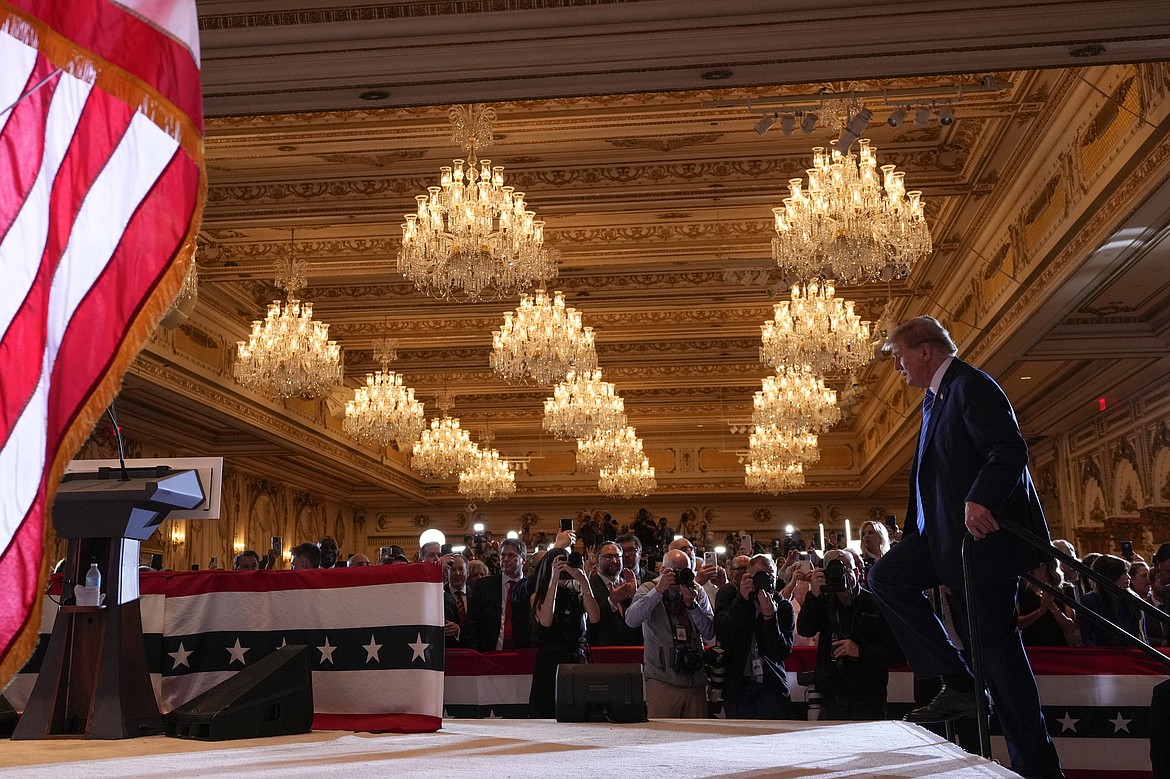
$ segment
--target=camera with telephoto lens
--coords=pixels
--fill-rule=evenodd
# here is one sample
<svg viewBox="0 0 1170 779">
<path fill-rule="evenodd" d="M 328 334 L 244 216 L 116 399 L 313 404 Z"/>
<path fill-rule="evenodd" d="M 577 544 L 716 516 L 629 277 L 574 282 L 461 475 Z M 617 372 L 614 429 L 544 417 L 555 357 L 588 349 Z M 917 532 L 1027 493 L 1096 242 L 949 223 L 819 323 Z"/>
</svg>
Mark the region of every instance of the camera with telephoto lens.
<svg viewBox="0 0 1170 779">
<path fill-rule="evenodd" d="M 832 560 L 825 564 L 824 570 L 825 576 L 825 584 L 823 588 L 825 592 L 846 592 L 848 589 L 846 577 L 846 571 L 844 563 L 839 558 Z"/>
<path fill-rule="evenodd" d="M 695 580 L 695 572 L 689 568 L 674 568 L 675 575 L 675 583 L 684 586 L 691 586 Z"/>
<path fill-rule="evenodd" d="M 756 572 L 752 577 L 752 581 L 757 591 L 763 592 L 769 594 L 773 593 L 775 589 L 775 579 L 769 571 L 763 570 Z"/>
<path fill-rule="evenodd" d="M 565 556 L 566 563 L 567 565 L 583 571 L 583 560 L 582 555 L 578 552 L 571 552 Z M 573 579 L 572 575 L 566 571 L 562 571 L 560 575 L 560 580 L 569 580 Z"/>
<path fill-rule="evenodd" d="M 676 672 L 690 674 L 695 673 L 704 668 L 704 660 L 702 652 L 684 644 L 676 643 L 673 648 L 671 668 Z"/>
</svg>

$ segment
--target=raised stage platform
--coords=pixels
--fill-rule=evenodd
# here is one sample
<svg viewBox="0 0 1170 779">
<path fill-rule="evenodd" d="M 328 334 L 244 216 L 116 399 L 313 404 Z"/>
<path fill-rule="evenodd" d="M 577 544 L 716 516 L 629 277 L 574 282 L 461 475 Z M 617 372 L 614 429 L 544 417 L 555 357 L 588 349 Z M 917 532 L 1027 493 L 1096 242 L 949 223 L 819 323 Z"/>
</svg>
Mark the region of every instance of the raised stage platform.
<svg viewBox="0 0 1170 779">
<path fill-rule="evenodd" d="M 625 725 L 560 723 L 541 720 L 447 720 L 439 732 L 420 734 L 364 734 L 316 732 L 301 736 L 211 743 L 156 737 L 107 742 L 69 740 L 6 742 L 1 749 L 0 776 L 57 778 L 82 775 L 89 779 L 135 777 L 247 776 L 310 777 L 339 774 L 369 776 L 478 776 L 492 779 L 583 776 L 593 779 L 751 777 L 840 779 L 863 777 L 966 779 L 1018 776 L 1007 769 L 967 753 L 920 727 L 899 722 L 816 723 L 709 720 L 665 720 Z"/>
</svg>

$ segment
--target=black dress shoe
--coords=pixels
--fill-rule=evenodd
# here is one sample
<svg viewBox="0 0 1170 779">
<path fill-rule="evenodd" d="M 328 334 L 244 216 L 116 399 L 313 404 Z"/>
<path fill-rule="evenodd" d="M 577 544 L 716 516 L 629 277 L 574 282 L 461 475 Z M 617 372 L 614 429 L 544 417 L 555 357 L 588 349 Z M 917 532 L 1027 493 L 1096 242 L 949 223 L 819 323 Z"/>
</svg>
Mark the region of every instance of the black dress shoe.
<svg viewBox="0 0 1170 779">
<path fill-rule="evenodd" d="M 965 717 L 975 716 L 977 702 L 974 692 L 960 692 L 944 687 L 928 705 L 913 710 L 904 716 L 904 721 L 918 724 L 944 722 Z"/>
</svg>

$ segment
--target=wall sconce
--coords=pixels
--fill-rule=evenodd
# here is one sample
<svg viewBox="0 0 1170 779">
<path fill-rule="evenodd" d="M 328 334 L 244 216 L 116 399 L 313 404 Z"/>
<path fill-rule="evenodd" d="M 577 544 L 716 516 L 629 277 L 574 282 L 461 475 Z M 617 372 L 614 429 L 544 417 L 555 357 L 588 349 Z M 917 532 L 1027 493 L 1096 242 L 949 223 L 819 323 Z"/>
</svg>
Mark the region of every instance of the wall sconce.
<svg viewBox="0 0 1170 779">
<path fill-rule="evenodd" d="M 175 545 L 182 545 L 185 541 L 185 525 L 181 524 L 181 521 L 177 520 L 173 522 L 171 529 L 171 543 Z"/>
</svg>

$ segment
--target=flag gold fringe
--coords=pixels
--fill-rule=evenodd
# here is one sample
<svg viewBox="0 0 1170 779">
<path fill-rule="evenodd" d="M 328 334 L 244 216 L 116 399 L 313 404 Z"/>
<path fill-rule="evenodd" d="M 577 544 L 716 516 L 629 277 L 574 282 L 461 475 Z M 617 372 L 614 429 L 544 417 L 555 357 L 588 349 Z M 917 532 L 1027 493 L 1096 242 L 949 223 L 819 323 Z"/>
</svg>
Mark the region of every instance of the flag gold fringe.
<svg viewBox="0 0 1170 779">
<path fill-rule="evenodd" d="M 34 17 L 28 16 L 6 4 L 0 4 L 0 33 L 5 33 L 31 47 L 35 47 L 54 65 L 70 75 L 93 85 L 137 110 L 178 141 L 189 156 L 198 160 L 202 169 L 203 138 L 194 120 L 147 83 L 96 54 L 82 48 Z M 0 106 L 1 111 L 8 106 Z"/>
</svg>

